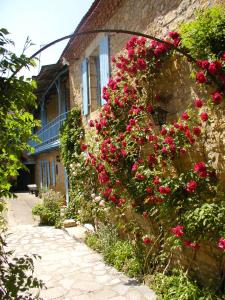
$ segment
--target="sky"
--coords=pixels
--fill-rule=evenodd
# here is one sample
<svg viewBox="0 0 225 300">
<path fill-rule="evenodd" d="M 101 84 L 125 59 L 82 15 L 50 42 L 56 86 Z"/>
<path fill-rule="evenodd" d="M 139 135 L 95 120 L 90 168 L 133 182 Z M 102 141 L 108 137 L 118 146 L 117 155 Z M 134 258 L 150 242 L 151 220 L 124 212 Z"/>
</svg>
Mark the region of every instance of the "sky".
<svg viewBox="0 0 225 300">
<path fill-rule="evenodd" d="M 10 33 L 10 38 L 15 42 L 15 46 L 14 50 L 17 54 L 21 54 L 26 40 L 28 36 L 35 45 L 28 49 L 25 54 L 29 57 L 42 46 L 54 40 L 69 34 L 73 33 L 82 18 L 88 10 L 94 1 L 92 0 L 11 0 L 0 0 L 0 28 L 6 28 Z M 41 63 L 37 63 L 37 67 L 29 72 L 23 70 L 22 74 L 26 76 L 37 75 L 40 69 L 41 65 L 51 64 L 56 63 L 60 56 L 68 41 L 67 40 L 57 44 L 42 52 L 39 58 Z"/>
</svg>

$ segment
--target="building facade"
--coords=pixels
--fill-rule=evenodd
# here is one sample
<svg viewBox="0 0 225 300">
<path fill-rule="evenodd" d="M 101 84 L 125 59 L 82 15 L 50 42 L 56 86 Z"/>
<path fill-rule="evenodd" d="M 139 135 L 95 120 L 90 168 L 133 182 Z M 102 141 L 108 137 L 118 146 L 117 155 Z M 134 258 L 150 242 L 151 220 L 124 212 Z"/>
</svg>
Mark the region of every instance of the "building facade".
<svg viewBox="0 0 225 300">
<path fill-rule="evenodd" d="M 69 109 L 69 90 L 68 71 L 67 67 L 58 63 L 51 65 L 43 66 L 40 72 L 36 77 L 37 85 L 36 96 L 37 94 L 37 108 L 33 113 L 36 119 L 41 120 L 41 128 L 34 129 L 34 134 L 39 138 L 39 142 L 31 141 L 30 144 L 34 149 L 34 153 L 29 153 L 28 164 L 34 163 L 33 173 L 34 183 L 36 183 L 39 189 L 52 189 L 56 191 L 59 191 L 66 195 L 67 201 L 68 203 L 68 181 L 66 172 L 64 167 L 60 160 L 60 154 L 59 150 L 60 142 L 59 138 L 60 128 L 67 116 Z"/>
</svg>

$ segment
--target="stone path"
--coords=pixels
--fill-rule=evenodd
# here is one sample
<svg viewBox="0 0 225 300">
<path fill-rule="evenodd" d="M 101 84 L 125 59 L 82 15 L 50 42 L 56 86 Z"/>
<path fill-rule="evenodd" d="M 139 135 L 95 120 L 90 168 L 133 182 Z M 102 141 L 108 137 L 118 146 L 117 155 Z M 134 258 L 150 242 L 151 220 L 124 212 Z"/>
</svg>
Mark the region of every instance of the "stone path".
<svg viewBox="0 0 225 300">
<path fill-rule="evenodd" d="M 44 281 L 47 288 L 40 293 L 44 300 L 54 299 L 63 300 L 150 300 L 156 299 L 154 292 L 144 285 L 139 285 L 136 281 L 125 276 L 113 268 L 106 265 L 103 261 L 101 256 L 90 249 L 83 243 L 75 240 L 64 231 L 53 227 L 39 226 L 32 224 L 10 226 L 9 231 L 11 233 L 8 238 L 8 243 L 9 247 L 15 250 L 15 255 L 34 254 L 39 254 L 42 258 L 35 262 L 35 275 Z"/>
</svg>

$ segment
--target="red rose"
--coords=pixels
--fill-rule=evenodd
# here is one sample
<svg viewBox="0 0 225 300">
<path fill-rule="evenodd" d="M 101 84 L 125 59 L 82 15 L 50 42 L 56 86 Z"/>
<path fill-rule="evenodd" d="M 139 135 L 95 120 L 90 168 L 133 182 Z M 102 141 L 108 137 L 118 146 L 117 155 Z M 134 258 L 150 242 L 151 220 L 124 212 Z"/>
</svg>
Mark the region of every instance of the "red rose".
<svg viewBox="0 0 225 300">
<path fill-rule="evenodd" d="M 169 145 L 174 143 L 174 139 L 170 136 L 169 136 L 165 138 L 163 143 L 168 144 L 169 144 Z M 170 132 L 171 134 L 171 129 Z"/>
<path fill-rule="evenodd" d="M 169 32 L 168 34 L 170 38 L 175 39 L 179 38 L 179 33 L 177 32 L 171 31 L 173 32 Z"/>
<path fill-rule="evenodd" d="M 153 113 L 154 110 L 152 105 L 148 105 L 146 109 L 148 113 Z"/>
<path fill-rule="evenodd" d="M 129 48 L 131 49 L 128 49 L 128 56 L 130 59 L 133 58 L 135 53 L 133 48 Z"/>
<path fill-rule="evenodd" d="M 197 66 L 203 69 L 208 69 L 209 65 L 209 62 L 206 60 L 198 60 L 197 62 Z"/>
<path fill-rule="evenodd" d="M 182 119 L 184 120 L 188 120 L 189 118 L 189 114 L 188 116 L 187 112 L 184 112 L 182 115 Z"/>
<path fill-rule="evenodd" d="M 149 155 L 147 158 L 149 164 L 151 165 L 155 164 L 157 160 L 155 156 L 153 155 Z"/>
<path fill-rule="evenodd" d="M 134 165 L 133 163 L 132 170 L 132 171 L 136 171 L 138 168 L 139 166 L 136 162 Z"/>
<path fill-rule="evenodd" d="M 208 119 L 208 114 L 206 112 L 202 112 L 200 116 L 202 121 L 207 121 Z"/>
<path fill-rule="evenodd" d="M 205 83 L 207 80 L 205 75 L 204 72 L 198 72 L 196 75 L 196 81 L 199 83 Z"/>
<path fill-rule="evenodd" d="M 167 131 L 166 128 L 163 127 L 160 132 L 162 136 L 163 135 L 166 135 Z"/>
<path fill-rule="evenodd" d="M 207 177 L 207 171 L 206 166 L 204 162 L 199 162 L 194 165 L 194 170 L 197 174 L 198 173 L 199 176 L 203 178 Z"/>
<path fill-rule="evenodd" d="M 148 245 L 152 243 L 152 240 L 147 236 L 145 236 L 141 239 L 143 239 L 143 243 L 146 245 Z"/>
<path fill-rule="evenodd" d="M 83 151 L 87 150 L 87 146 L 88 147 L 86 144 L 81 144 L 81 150 Z"/>
<path fill-rule="evenodd" d="M 132 126 L 130 124 L 126 126 L 126 131 L 129 132 L 132 130 Z"/>
<path fill-rule="evenodd" d="M 101 172 L 98 176 L 98 179 L 101 184 L 105 184 L 109 182 L 109 176 L 106 171 Z"/>
<path fill-rule="evenodd" d="M 150 194 L 152 193 L 152 188 L 148 187 L 147 186 L 146 191 L 149 195 Z"/>
<path fill-rule="evenodd" d="M 171 193 L 171 189 L 167 186 L 160 186 L 158 190 L 161 194 L 170 194 Z"/>
<path fill-rule="evenodd" d="M 222 102 L 222 96 L 220 92 L 217 91 L 213 93 L 212 96 L 214 104 L 218 105 L 219 104 Z"/>
<path fill-rule="evenodd" d="M 131 127 L 132 126 L 136 124 L 136 120 L 134 119 L 130 119 L 129 124 L 130 122 Z"/>
<path fill-rule="evenodd" d="M 163 147 L 162 150 L 162 154 L 167 154 L 168 152 L 167 148 L 165 147 Z"/>
<path fill-rule="evenodd" d="M 136 175 L 136 179 L 140 180 L 141 181 L 145 179 L 145 176 L 139 173 L 137 174 Z"/>
<path fill-rule="evenodd" d="M 203 105 L 203 101 L 200 99 L 195 99 L 194 104 L 196 108 L 201 108 Z"/>
<path fill-rule="evenodd" d="M 95 125 L 93 120 L 89 120 L 88 123 L 90 127 L 94 127 Z"/>
<path fill-rule="evenodd" d="M 103 193 L 102 191 L 102 195 L 107 198 L 108 198 L 112 191 L 112 188 L 107 188 Z"/>
<path fill-rule="evenodd" d="M 143 70 L 145 70 L 147 66 L 147 64 L 145 60 L 141 58 L 138 58 L 137 61 L 137 65 L 138 69 Z"/>
<path fill-rule="evenodd" d="M 195 127 L 193 128 L 193 132 L 196 136 L 200 136 L 201 134 L 201 129 L 199 127 Z"/>
<path fill-rule="evenodd" d="M 187 188 L 185 189 L 189 192 L 194 192 L 196 190 L 197 186 L 197 182 L 193 180 L 189 181 L 187 184 Z"/>
<path fill-rule="evenodd" d="M 172 233 L 177 237 L 180 237 L 184 235 L 183 229 L 184 231 L 184 226 L 177 225 L 177 226 L 171 229 Z"/>
<path fill-rule="evenodd" d="M 221 237 L 218 243 L 218 247 L 223 250 L 225 250 L 225 238 L 223 237 Z"/>
<path fill-rule="evenodd" d="M 217 68 L 215 63 L 213 62 L 211 63 L 210 63 L 208 67 L 208 71 L 212 74 L 215 74 L 217 72 Z"/>
<path fill-rule="evenodd" d="M 183 242 L 186 247 L 190 247 L 194 249 L 199 249 L 200 247 L 200 245 L 198 243 L 189 241 L 190 240 L 186 240 Z"/>
<path fill-rule="evenodd" d="M 156 185 L 158 185 L 160 182 L 160 180 L 158 176 L 155 176 L 153 180 L 153 184 Z"/>
<path fill-rule="evenodd" d="M 127 153 L 125 149 L 121 149 L 121 153 L 123 157 L 126 157 Z"/>
</svg>

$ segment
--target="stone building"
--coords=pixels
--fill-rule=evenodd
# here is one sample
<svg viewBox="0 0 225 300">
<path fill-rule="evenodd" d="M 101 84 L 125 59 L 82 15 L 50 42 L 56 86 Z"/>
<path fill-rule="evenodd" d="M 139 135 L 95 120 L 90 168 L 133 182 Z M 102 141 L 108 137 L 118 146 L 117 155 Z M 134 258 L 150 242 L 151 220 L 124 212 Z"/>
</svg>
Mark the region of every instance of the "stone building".
<svg viewBox="0 0 225 300">
<path fill-rule="evenodd" d="M 33 113 L 36 119 L 41 119 L 41 129 L 37 128 L 34 132 L 41 142 L 30 141 L 30 145 L 34 147 L 34 153 L 30 154 L 27 163 L 29 165 L 33 164 L 34 168 L 32 169 L 34 181 L 30 183 L 36 183 L 39 189 L 51 189 L 62 192 L 66 197 L 68 202 L 68 181 L 65 169 L 60 160 L 59 145 L 60 145 L 59 134 L 60 127 L 66 118 L 70 106 L 69 99 L 69 90 L 68 71 L 67 67 L 59 63 L 56 64 L 43 66 L 39 74 L 34 78 L 37 82 L 37 88 L 36 92 L 37 100 L 37 108 Z"/>
<path fill-rule="evenodd" d="M 175 30 L 182 21 L 192 20 L 197 9 L 211 6 L 223 2 L 215 0 L 175 0 L 171 1 L 163 0 L 159 1 L 147 0 L 96 0 L 75 30 L 74 35 L 69 41 L 61 56 L 61 61 L 67 62 L 69 73 L 70 99 L 70 108 L 76 103 L 81 107 L 84 124 L 97 116 L 98 109 L 104 102 L 101 95 L 102 87 L 106 84 L 108 79 L 113 72 L 111 62 L 112 57 L 121 51 L 130 36 L 126 34 L 107 33 L 98 33 L 76 36 L 77 33 L 95 29 L 121 29 L 150 34 L 157 37 L 164 37 L 170 31 Z M 164 91 L 163 100 L 161 104 L 168 112 L 168 120 L 175 120 L 187 107 L 194 96 L 198 96 L 198 92 L 195 86 L 194 80 L 190 78 L 190 73 L 189 66 L 178 59 L 177 61 L 168 62 L 168 68 L 165 67 L 164 72 L 159 79 L 159 87 Z M 213 250 L 213 256 L 210 246 L 202 247 L 195 258 L 194 268 L 200 268 L 198 274 L 200 281 L 208 283 L 216 278 L 220 278 L 220 262 L 214 258 L 219 255 L 218 252 Z M 188 266 L 193 255 L 187 251 L 187 253 L 177 258 L 180 263 Z M 210 149 L 208 154 L 213 159 L 218 162 L 218 155 L 216 146 Z M 219 156 L 223 161 L 219 162 L 224 166 L 224 159 Z M 196 155 L 202 156 L 200 150 Z M 209 276 L 209 270 L 212 275 L 213 276 Z"/>
</svg>

